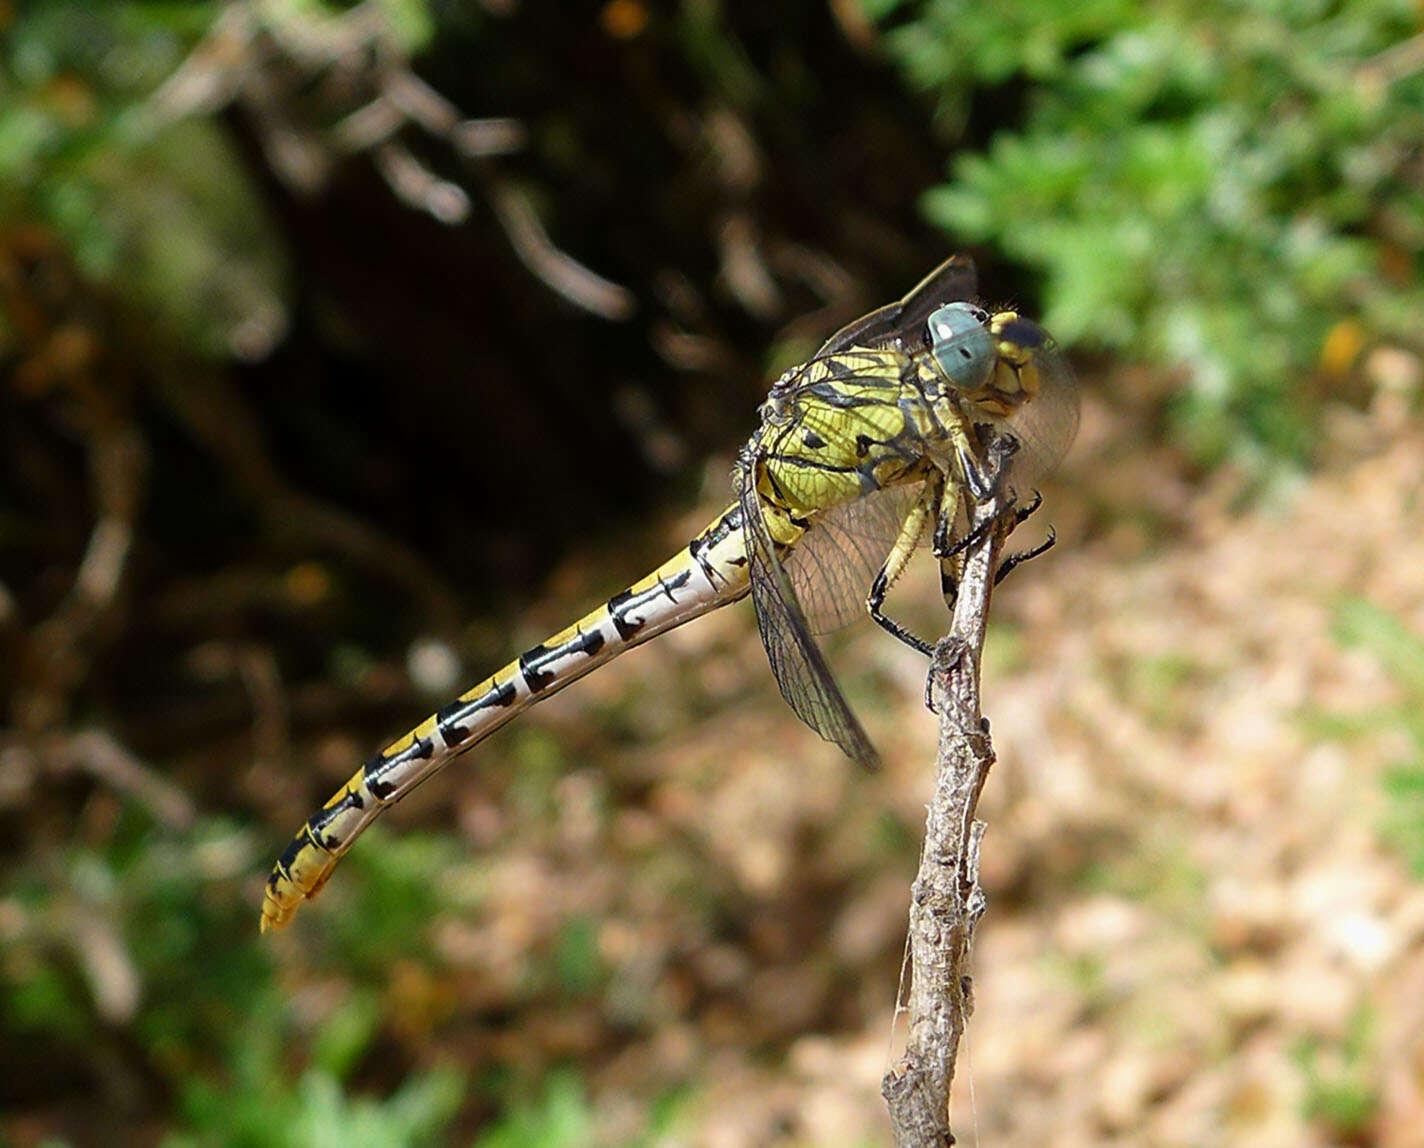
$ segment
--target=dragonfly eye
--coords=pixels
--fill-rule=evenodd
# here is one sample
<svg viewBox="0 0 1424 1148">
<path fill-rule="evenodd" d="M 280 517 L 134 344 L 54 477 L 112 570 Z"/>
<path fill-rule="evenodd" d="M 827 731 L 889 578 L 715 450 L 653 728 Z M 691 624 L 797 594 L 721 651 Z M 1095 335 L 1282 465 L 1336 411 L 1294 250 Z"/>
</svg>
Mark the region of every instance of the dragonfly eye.
<svg viewBox="0 0 1424 1148">
<path fill-rule="evenodd" d="M 996 361 L 994 341 L 986 325 L 987 313 L 969 303 L 956 302 L 947 304 L 931 314 L 927 323 L 932 353 L 939 366 L 953 386 L 961 390 L 972 391 L 981 387 L 988 381 Z"/>
</svg>

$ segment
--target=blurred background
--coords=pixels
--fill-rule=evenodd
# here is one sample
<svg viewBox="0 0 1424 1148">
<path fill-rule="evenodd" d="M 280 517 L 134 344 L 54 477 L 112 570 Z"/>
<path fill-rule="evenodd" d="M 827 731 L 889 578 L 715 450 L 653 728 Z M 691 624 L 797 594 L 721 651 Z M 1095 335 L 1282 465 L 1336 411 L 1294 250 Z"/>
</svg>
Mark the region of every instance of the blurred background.
<svg viewBox="0 0 1424 1148">
<path fill-rule="evenodd" d="M 920 659 L 870 626 L 830 640 L 830 656 L 889 765 L 866 777 L 799 725 L 779 700 L 746 606 L 726 610 L 637 651 L 517 721 L 383 820 L 288 931 L 258 939 L 260 885 L 291 832 L 374 748 L 676 550 L 728 498 L 730 463 L 771 380 L 843 322 L 902 293 L 953 250 L 976 256 L 986 297 L 1041 317 L 1076 362 L 1085 408 L 1077 446 L 1044 494 L 1059 546 L 1009 579 L 995 600 L 984 695 L 1000 758 L 981 804 L 989 911 L 978 934 L 976 1008 L 954 1103 L 961 1142 L 1007 1145 L 1424 1145 L 1424 286 L 1424 10 L 1416 0 L 1114 0 L 532 3 L 528 0 L 0 0 L 0 1146 L 875 1145 L 887 1137 L 878 1081 L 899 1042 L 890 1027 L 934 749 Z M 896 592 L 895 611 L 924 634 L 943 629 L 933 570 Z"/>
</svg>

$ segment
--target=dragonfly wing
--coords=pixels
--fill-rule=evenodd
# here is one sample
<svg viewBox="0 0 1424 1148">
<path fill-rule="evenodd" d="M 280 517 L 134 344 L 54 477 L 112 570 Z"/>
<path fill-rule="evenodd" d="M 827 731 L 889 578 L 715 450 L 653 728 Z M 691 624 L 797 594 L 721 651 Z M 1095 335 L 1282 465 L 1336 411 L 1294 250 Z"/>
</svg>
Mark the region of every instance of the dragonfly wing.
<svg viewBox="0 0 1424 1148">
<path fill-rule="evenodd" d="M 1048 476 L 1058 466 L 1076 435 L 1079 422 L 1079 394 L 1073 373 L 1056 342 L 1034 322 L 1018 316 L 999 333 L 1000 345 L 1012 344 L 1012 353 L 999 364 L 998 371 L 1014 371 L 1029 397 L 1000 425 L 1017 439 L 1020 445 L 1010 467 L 1010 479 L 1021 491 Z"/>
<path fill-rule="evenodd" d="M 822 737 L 837 744 L 849 757 L 870 768 L 878 766 L 878 755 L 840 691 L 798 603 L 789 578 L 777 556 L 756 488 L 760 461 L 754 457 L 745 460 L 740 478 L 740 497 L 752 594 L 761 639 L 780 691 L 795 713 Z"/>
<path fill-rule="evenodd" d="M 783 567 L 812 634 L 826 634 L 867 617 L 866 595 L 895 542 L 910 511 L 923 489 L 923 482 L 906 482 L 882 489 L 820 515 L 786 557 Z"/>
<path fill-rule="evenodd" d="M 922 345 L 925 325 L 933 312 L 945 303 L 973 299 L 977 293 L 977 273 L 972 259 L 962 254 L 948 258 L 902 298 L 852 322 L 831 336 L 817 353 L 817 358 L 856 346 L 880 346 L 897 343 L 905 349 Z"/>
</svg>

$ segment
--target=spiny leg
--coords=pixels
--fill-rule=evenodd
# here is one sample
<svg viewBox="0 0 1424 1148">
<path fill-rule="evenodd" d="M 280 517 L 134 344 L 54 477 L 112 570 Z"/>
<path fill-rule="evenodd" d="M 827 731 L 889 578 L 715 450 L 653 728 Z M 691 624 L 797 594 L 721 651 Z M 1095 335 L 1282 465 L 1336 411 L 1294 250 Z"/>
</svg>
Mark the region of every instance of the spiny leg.
<svg viewBox="0 0 1424 1148">
<path fill-rule="evenodd" d="M 948 428 L 958 463 L 954 497 L 947 509 L 941 506 L 937 518 L 933 541 L 933 551 L 947 571 L 949 561 L 982 539 L 997 523 L 992 519 L 979 524 L 957 539 L 953 538 L 961 505 L 967 502 L 982 502 L 993 496 L 1004 482 L 1011 461 L 1021 446 L 1017 437 L 1008 433 L 994 433 L 986 426 L 960 422 Z M 951 570 L 947 578 L 942 576 L 942 587 L 951 606 L 957 593 L 957 579 Z"/>
<path fill-rule="evenodd" d="M 997 524 L 992 520 L 984 521 L 957 539 L 952 537 L 958 521 L 960 505 L 967 500 L 981 502 L 992 496 L 1004 479 L 1010 461 L 1019 448 L 1019 441 L 1013 435 L 1003 434 L 994 437 L 982 448 L 988 456 L 988 466 L 981 464 L 976 450 L 971 443 L 969 428 L 960 426 L 951 429 L 963 483 L 956 485 L 956 495 L 946 513 L 942 507 L 937 519 L 933 542 L 934 554 L 943 561 L 953 558 L 981 540 Z"/>
<path fill-rule="evenodd" d="M 950 539 L 957 523 L 966 492 L 972 494 L 963 487 L 956 487 L 952 498 L 943 498 L 938 511 L 935 533 L 935 553 L 940 562 L 941 590 L 947 606 L 952 615 L 956 607 L 964 552 L 982 538 L 1002 520 L 1002 516 L 989 519 L 966 531 L 964 536 L 951 543 Z M 925 705 L 931 712 L 935 712 L 933 693 L 933 670 L 925 682 Z M 1010 455 L 1017 445 L 1012 439 L 1007 450 Z"/>
<path fill-rule="evenodd" d="M 958 468 L 972 497 L 976 500 L 982 501 L 990 497 L 994 491 L 997 476 L 982 466 L 975 452 L 966 441 L 962 440 L 956 444 Z"/>
<path fill-rule="evenodd" d="M 1006 557 L 1000 565 L 994 576 L 994 585 L 997 586 L 1010 572 L 1023 563 L 1041 555 L 1054 546 L 1056 539 L 1056 534 L 1051 526 L 1045 540 L 1025 551 L 1017 552 Z"/>
<path fill-rule="evenodd" d="M 995 493 L 1007 473 L 1010 462 L 1021 446 L 1019 439 L 1012 434 L 1004 432 L 996 433 L 981 425 L 970 431 L 965 427 L 954 428 L 951 433 L 954 439 L 959 471 L 971 496 L 977 501 L 984 501 Z M 970 433 L 981 438 L 980 444 L 970 443 Z M 987 462 L 987 466 L 980 462 L 981 450 Z M 982 435 L 990 434 L 987 444 L 982 441 Z"/>
<path fill-rule="evenodd" d="M 942 499 L 936 522 L 934 551 L 939 561 L 942 596 L 952 617 L 956 608 L 962 561 L 959 557 L 975 537 L 982 537 L 982 527 L 967 532 L 967 537 L 952 545 L 948 541 L 958 516 L 963 492 L 961 488 L 956 488 L 955 497 Z M 925 707 L 932 712 L 936 712 L 933 695 L 934 666 L 926 677 L 924 693 Z"/>
<path fill-rule="evenodd" d="M 954 516 L 941 516 L 936 526 L 934 548 L 934 554 L 943 561 L 956 557 L 982 539 L 988 531 L 996 527 L 1002 519 L 985 521 L 952 542 L 950 538 L 955 520 Z M 1006 533 L 1010 533 L 1035 513 L 1040 507 L 1043 501 L 1041 492 L 1035 490 L 1033 497 L 1026 505 L 1013 507 L 1013 524 Z M 1021 562 L 1036 556 L 1053 543 L 1049 541 L 1044 547 L 1010 557 L 1004 565 L 1010 570 Z M 953 577 L 942 574 L 942 589 L 953 608 L 953 598 L 957 595 L 957 583 Z"/>
<path fill-rule="evenodd" d="M 889 633 L 913 649 L 927 656 L 933 653 L 933 645 L 913 634 L 905 627 L 881 611 L 889 590 L 903 573 L 932 515 L 939 513 L 943 490 L 943 474 L 937 471 L 926 483 L 923 491 L 907 516 L 890 554 L 873 582 L 866 600 L 867 609 L 872 619 Z"/>
<path fill-rule="evenodd" d="M 1028 520 L 1041 506 L 1044 499 L 1040 490 L 1034 489 L 1032 498 L 1022 506 L 1016 506 L 1014 512 L 1015 526 L 1019 525 Z"/>
<path fill-rule="evenodd" d="M 994 582 L 995 587 L 1014 569 L 1021 564 L 1044 553 L 1055 544 L 1056 536 L 1051 526 L 1046 539 L 1028 550 L 1009 555 L 1003 561 L 996 572 Z M 1013 522 L 1006 532 L 1006 536 L 1030 518 L 1042 505 L 1043 497 L 1040 491 L 1034 490 L 1032 498 L 1022 506 L 1015 506 L 1013 513 Z"/>
<path fill-rule="evenodd" d="M 959 582 L 958 577 L 951 567 L 950 563 L 946 560 L 941 562 L 941 591 L 946 604 L 952 613 L 957 600 Z"/>
<path fill-rule="evenodd" d="M 940 564 L 941 591 L 946 604 L 952 615 L 957 599 L 962 553 L 981 538 L 991 523 L 982 523 L 958 539 L 951 541 L 960 513 L 965 491 L 956 486 L 954 497 L 943 497 L 938 511 L 934 537 L 934 553 Z"/>
<path fill-rule="evenodd" d="M 956 558 L 972 546 L 982 540 L 997 523 L 995 519 L 986 519 L 951 543 L 950 539 L 954 526 L 954 518 L 942 518 L 936 527 L 934 554 L 943 561 Z"/>
</svg>

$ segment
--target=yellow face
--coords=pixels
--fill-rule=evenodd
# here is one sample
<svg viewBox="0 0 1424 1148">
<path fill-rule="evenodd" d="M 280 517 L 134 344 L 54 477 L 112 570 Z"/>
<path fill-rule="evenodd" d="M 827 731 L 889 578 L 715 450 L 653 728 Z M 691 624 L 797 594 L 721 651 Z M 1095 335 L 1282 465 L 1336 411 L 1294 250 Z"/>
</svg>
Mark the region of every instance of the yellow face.
<svg viewBox="0 0 1424 1148">
<path fill-rule="evenodd" d="M 999 420 L 1009 419 L 1027 402 L 1036 397 L 1040 388 L 1040 377 L 1036 361 L 1036 351 L 1046 341 L 1042 330 L 1010 310 L 990 316 L 986 327 L 993 356 L 992 366 L 982 381 L 975 386 L 958 388 L 959 394 L 985 414 Z"/>
</svg>

